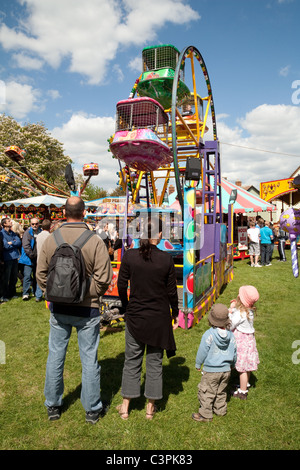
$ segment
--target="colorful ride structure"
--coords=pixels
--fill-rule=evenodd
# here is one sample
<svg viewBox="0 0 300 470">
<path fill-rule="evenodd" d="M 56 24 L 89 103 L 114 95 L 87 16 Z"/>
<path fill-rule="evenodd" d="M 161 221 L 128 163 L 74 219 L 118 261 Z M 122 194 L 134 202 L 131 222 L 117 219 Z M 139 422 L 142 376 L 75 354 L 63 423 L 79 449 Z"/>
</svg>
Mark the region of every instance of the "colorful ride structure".
<svg viewBox="0 0 300 470">
<path fill-rule="evenodd" d="M 153 99 L 147 98 L 138 98 L 121 101 L 117 104 L 116 133 L 110 146 L 111 150 L 116 157 L 130 167 L 136 170 L 145 171 L 153 171 L 173 161 L 172 152 L 168 145 L 168 116 L 161 105 Z"/>
<path fill-rule="evenodd" d="M 294 277 L 298 278 L 299 274 L 298 256 L 297 249 L 297 238 L 300 234 L 300 210 L 290 207 L 280 215 L 280 226 L 283 230 L 289 234 L 290 243 L 291 247 L 291 253 L 292 269 Z"/>
<path fill-rule="evenodd" d="M 232 206 L 228 207 L 228 218 L 226 223 L 222 212 L 220 152 L 211 84 L 203 58 L 197 48 L 190 46 L 179 52 L 173 45 L 160 45 L 142 49 L 143 67 L 141 76 L 136 81 L 128 99 L 117 103 L 116 124 L 116 133 L 110 140 L 110 150 L 120 165 L 120 183 L 126 191 L 127 204 L 145 203 L 147 213 L 154 213 L 165 219 L 169 231 L 158 247 L 173 254 L 178 275 L 178 286 L 181 303 L 181 325 L 186 328 L 198 322 L 218 297 L 223 285 L 229 282 L 233 277 Z M 177 193 L 175 208 L 165 204 L 172 181 Z M 204 134 L 209 131 L 208 118 L 212 121 L 211 132 L 213 140 L 204 141 Z M 200 78 L 207 90 L 207 96 L 200 96 Z M 126 228 L 123 232 L 123 245 L 127 239 Z M 186 80 L 188 72 L 190 81 L 189 87 Z M 137 246 L 137 238 L 130 246 Z M 173 222 L 175 212 L 177 223 Z M 124 226 L 128 222 L 124 216 Z"/>
<path fill-rule="evenodd" d="M 2 164 L 0 166 L 6 173 L 0 176 L 0 182 L 8 185 L 12 187 L 17 191 L 28 197 L 35 195 L 50 195 L 60 197 L 68 197 L 69 193 L 46 180 L 31 169 L 29 170 L 26 165 L 26 150 L 22 149 L 15 145 L 5 148 L 4 154 L 18 166 L 16 167 L 8 167 Z M 65 178 L 71 192 L 71 194 L 82 195 L 92 176 L 98 175 L 99 171 L 99 164 L 91 162 L 83 165 L 83 175 L 87 177 L 82 186 L 77 191 L 76 187 L 75 180 L 71 164 L 68 164 L 65 170 Z M 16 181 L 17 182 L 22 184 L 15 185 Z"/>
<path fill-rule="evenodd" d="M 172 45 L 161 45 L 157 46 L 144 48 L 142 52 L 143 72 L 137 84 L 137 91 L 140 96 L 150 97 L 156 100 L 162 105 L 164 109 L 169 109 L 172 103 L 173 83 L 176 67 L 180 54 L 178 50 Z M 187 99 L 190 93 L 189 89 L 184 82 L 184 62 L 182 62 L 179 71 L 179 76 L 177 90 L 177 99 L 179 105 L 186 97 Z"/>
<path fill-rule="evenodd" d="M 47 181 L 32 170 L 29 170 L 26 165 L 26 150 L 18 148 L 15 144 L 6 148 L 4 152 L 6 156 L 21 168 L 11 167 L 9 168 L 1 164 L 2 169 L 9 175 L 11 183 L 14 179 L 22 184 L 21 188 L 14 186 L 16 190 L 27 196 L 34 194 L 37 195 L 42 195 L 50 194 L 54 196 L 58 196 L 65 197 L 69 194 Z M 33 185 L 27 182 L 30 180 Z"/>
</svg>

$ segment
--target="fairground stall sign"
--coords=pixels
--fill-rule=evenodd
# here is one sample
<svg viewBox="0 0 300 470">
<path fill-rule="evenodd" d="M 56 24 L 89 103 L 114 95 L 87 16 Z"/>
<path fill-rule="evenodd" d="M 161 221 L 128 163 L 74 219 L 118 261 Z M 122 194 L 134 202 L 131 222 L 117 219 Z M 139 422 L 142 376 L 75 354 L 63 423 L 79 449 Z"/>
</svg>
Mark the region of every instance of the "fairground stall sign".
<svg viewBox="0 0 300 470">
<path fill-rule="evenodd" d="M 260 183 L 260 198 L 268 202 L 280 197 L 288 193 L 292 193 L 297 191 L 297 188 L 293 184 L 294 178 L 286 178 L 288 179 L 283 179 L 271 181 L 264 182 Z"/>
</svg>

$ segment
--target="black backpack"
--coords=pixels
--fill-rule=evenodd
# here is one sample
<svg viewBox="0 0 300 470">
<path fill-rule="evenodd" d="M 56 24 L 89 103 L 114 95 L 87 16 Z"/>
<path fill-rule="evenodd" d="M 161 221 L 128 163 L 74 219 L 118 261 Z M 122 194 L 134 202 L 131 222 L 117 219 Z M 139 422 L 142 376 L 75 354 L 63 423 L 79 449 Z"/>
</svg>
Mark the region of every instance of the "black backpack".
<svg viewBox="0 0 300 470">
<path fill-rule="evenodd" d="M 45 296 L 47 301 L 63 304 L 70 304 L 82 302 L 89 286 L 90 279 L 86 279 L 86 273 L 84 260 L 82 254 L 81 249 L 91 236 L 95 235 L 95 233 L 87 229 L 80 236 L 73 244 L 65 243 L 59 228 L 53 234 L 57 247 L 50 261 L 48 271 Z"/>
</svg>

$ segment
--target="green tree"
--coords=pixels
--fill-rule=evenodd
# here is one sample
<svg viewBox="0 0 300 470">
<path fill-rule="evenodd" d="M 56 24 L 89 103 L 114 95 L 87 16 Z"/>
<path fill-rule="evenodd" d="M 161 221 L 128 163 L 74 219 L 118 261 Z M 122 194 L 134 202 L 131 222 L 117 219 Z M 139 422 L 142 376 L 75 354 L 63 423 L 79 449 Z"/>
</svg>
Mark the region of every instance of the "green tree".
<svg viewBox="0 0 300 470">
<path fill-rule="evenodd" d="M 8 176 L 3 167 L 8 169 L 15 168 L 22 171 L 19 165 L 6 156 L 4 152 L 7 147 L 14 145 L 22 149 L 26 150 L 24 165 L 28 170 L 36 173 L 39 178 L 43 178 L 45 181 L 66 192 L 69 193 L 69 189 L 66 183 L 64 174 L 66 165 L 72 162 L 70 158 L 64 155 L 63 144 L 54 139 L 42 123 L 32 124 L 27 122 L 23 127 L 11 117 L 3 114 L 0 117 L 0 174 Z M 13 187 L 0 182 L 0 197 L 2 201 L 22 196 L 21 191 L 22 183 L 15 179 L 11 180 Z M 35 184 L 27 177 L 20 177 L 32 186 Z M 48 188 L 47 191 L 54 194 L 55 190 Z"/>
<path fill-rule="evenodd" d="M 110 194 L 111 197 L 124 197 L 126 196 L 126 192 L 123 190 L 121 186 L 118 186 L 117 188 L 113 190 Z"/>
</svg>

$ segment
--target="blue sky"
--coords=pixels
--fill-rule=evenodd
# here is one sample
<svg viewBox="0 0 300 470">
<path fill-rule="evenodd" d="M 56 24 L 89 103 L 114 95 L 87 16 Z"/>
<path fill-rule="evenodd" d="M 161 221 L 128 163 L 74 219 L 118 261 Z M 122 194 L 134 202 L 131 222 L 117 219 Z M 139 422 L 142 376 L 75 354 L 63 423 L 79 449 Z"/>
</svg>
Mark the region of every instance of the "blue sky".
<svg viewBox="0 0 300 470">
<path fill-rule="evenodd" d="M 107 139 L 114 131 L 114 115 L 117 101 L 127 98 L 141 70 L 141 53 L 144 46 L 167 43 L 175 45 L 180 51 L 190 45 L 199 49 L 205 61 L 211 81 L 217 118 L 218 137 L 221 143 L 222 175 L 232 181 L 241 180 L 244 186 L 252 184 L 258 188 L 261 181 L 288 177 L 300 166 L 300 91 L 299 32 L 300 5 L 298 0 L 166 0 L 84 0 L 2 0 L 0 6 L 0 111 L 10 115 L 20 122 L 43 122 L 50 133 L 64 144 L 65 152 L 75 162 L 75 170 L 80 172 L 84 163 L 94 161 L 99 163 L 100 173 L 92 182 L 109 190 L 116 188 L 118 164 L 107 151 Z M 207 96 L 200 67 L 196 71 L 197 91 Z"/>
</svg>

